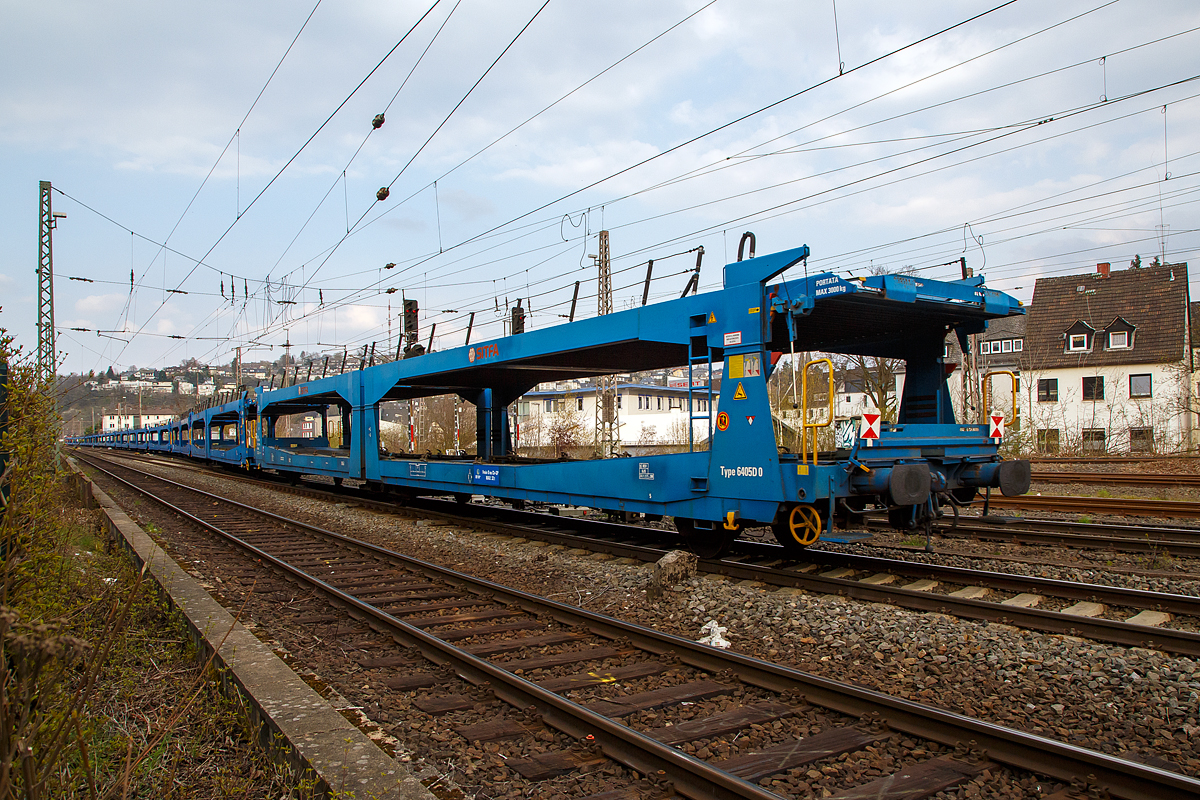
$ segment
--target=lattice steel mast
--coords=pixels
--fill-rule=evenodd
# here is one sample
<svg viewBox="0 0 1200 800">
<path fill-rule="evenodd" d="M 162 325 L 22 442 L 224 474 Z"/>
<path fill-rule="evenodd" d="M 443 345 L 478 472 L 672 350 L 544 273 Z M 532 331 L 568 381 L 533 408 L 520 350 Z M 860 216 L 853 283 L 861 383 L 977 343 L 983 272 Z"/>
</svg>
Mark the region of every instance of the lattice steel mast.
<svg viewBox="0 0 1200 800">
<path fill-rule="evenodd" d="M 54 318 L 52 236 L 56 218 L 64 215 L 55 215 L 52 210 L 51 195 L 51 182 L 40 181 L 40 209 L 38 279 L 38 341 L 37 364 L 39 381 L 53 392 L 55 384 L 56 362 L 55 327 Z"/>
<path fill-rule="evenodd" d="M 616 397 L 616 376 L 609 374 L 601 377 L 597 384 L 595 423 L 595 449 L 598 457 L 606 458 L 615 455 L 614 451 L 619 439 L 619 427 Z M 604 230 L 599 232 L 599 254 L 597 260 L 599 277 L 598 286 L 598 315 L 612 314 L 613 308 L 609 238 L 609 232 Z"/>
</svg>

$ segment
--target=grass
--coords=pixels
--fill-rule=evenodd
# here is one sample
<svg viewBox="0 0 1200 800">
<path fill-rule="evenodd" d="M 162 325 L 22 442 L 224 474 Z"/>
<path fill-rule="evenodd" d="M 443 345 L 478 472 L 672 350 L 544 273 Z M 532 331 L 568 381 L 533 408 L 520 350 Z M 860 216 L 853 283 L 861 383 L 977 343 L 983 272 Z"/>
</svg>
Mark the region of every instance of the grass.
<svg viewBox="0 0 1200 800">
<path fill-rule="evenodd" d="M 0 800 L 144 798 L 167 800 L 264 797 L 301 800 L 313 795 L 312 788 L 276 768 L 253 742 L 243 704 L 220 693 L 213 674 L 201 664 L 183 621 L 120 552 L 109 552 L 99 513 L 79 507 L 56 460 L 57 419 L 51 399 L 40 388 L 31 362 L 0 328 L 0 359 L 12 365 L 5 406 L 9 424 L 0 431 L 0 450 L 11 457 L 1 479 L 12 490 L 0 516 Z"/>
</svg>

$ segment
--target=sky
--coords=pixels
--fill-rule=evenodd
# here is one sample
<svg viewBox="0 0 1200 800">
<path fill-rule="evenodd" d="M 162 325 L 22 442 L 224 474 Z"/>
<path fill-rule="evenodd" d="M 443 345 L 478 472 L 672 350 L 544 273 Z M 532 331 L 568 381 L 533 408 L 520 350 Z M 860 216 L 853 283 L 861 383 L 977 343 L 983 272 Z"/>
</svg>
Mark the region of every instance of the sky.
<svg viewBox="0 0 1200 800">
<path fill-rule="evenodd" d="M 703 246 L 700 291 L 716 289 L 744 231 L 754 231 L 759 255 L 808 244 L 808 270 L 853 275 L 906 269 L 931 278 L 958 279 L 960 257 L 991 286 L 1029 302 L 1037 277 L 1126 268 L 1134 257 L 1194 262 L 1189 277 L 1197 298 L 1200 190 L 1200 5 L 1190 0 L 910 0 L 642 0 L 433 0 L 164 3 L 0 0 L 0 325 L 35 352 L 40 180 L 53 184 L 55 297 L 61 372 L 170 366 L 189 358 L 229 364 L 238 345 L 247 359 L 278 358 L 286 341 L 297 351 L 394 350 L 404 297 L 421 304 L 421 337 L 440 349 L 463 345 L 472 311 L 472 342 L 503 335 L 509 308 L 521 299 L 530 329 L 563 324 L 579 281 L 577 318 L 596 314 L 598 233 L 609 230 L 616 309 L 640 305 L 648 259 L 654 259 L 650 302 L 679 296 Z"/>
</svg>

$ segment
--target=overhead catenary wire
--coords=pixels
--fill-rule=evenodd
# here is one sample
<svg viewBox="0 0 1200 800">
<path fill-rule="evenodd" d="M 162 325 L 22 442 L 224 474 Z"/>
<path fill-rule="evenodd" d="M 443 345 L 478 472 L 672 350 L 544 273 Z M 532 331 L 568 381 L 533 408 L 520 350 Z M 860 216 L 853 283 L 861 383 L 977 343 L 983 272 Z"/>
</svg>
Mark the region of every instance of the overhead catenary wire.
<svg viewBox="0 0 1200 800">
<path fill-rule="evenodd" d="M 467 91 L 420 146 L 416 150 L 388 185 L 378 191 L 376 202 L 382 202 L 387 198 L 391 188 L 442 129 L 493 69 L 549 4 L 551 0 L 545 0 L 533 15 Z M 346 237 L 342 237 L 326 257 L 313 271 L 313 277 L 324 266 Z M 358 227 L 374 206 L 370 204 L 350 230 Z"/>
<path fill-rule="evenodd" d="M 344 190 L 346 226 L 346 235 L 350 234 L 352 229 L 349 217 L 348 191 L 346 173 L 362 151 L 373 133 L 380 129 L 384 123 L 384 118 L 425 57 L 461 4 L 461 0 L 457 0 L 410 69 L 381 114 L 376 117 L 363 139 L 342 168 L 341 179 Z M 272 273 L 283 260 L 317 213 L 337 184 L 336 179 L 328 191 L 316 205 L 312 212 L 280 255 L 271 270 Z M 292 270 L 288 275 L 296 271 Z"/>
<path fill-rule="evenodd" d="M 556 216 L 556 218 L 557 218 L 557 217 Z"/>
<path fill-rule="evenodd" d="M 390 57 L 416 28 L 433 10 L 442 0 L 434 0 L 434 2 L 404 35 L 339 104 L 254 197 L 239 216 L 225 229 L 204 254 L 178 284 L 176 288 L 180 288 L 194 272 L 198 265 L 207 258 L 233 229 L 249 209 L 254 206 L 266 192 L 359 90 Z M 165 300 L 150 315 L 134 335 L 134 339 L 165 305 Z M 117 358 L 125 351 L 123 347 Z"/>
<path fill-rule="evenodd" d="M 943 30 L 951 30 L 959 25 L 964 24 L 972 20 L 967 20 L 963 22 L 965 23 L 958 23 L 958 24 L 945 29 Z M 866 62 L 868 63 L 872 63 L 888 56 L 885 55 L 873 60 L 872 62 Z M 909 45 L 904 48 L 901 48 L 896 51 L 892 51 L 895 52 L 899 52 L 900 50 L 907 49 L 907 47 L 911 46 L 913 45 Z M 931 37 L 925 37 L 922 39 L 918 41 L 924 41 Z M 982 16 L 982 14 L 977 16 L 972 18 L 970 19 L 976 19 L 980 16 Z M 482 235 L 478 236 L 472 238 L 476 239 L 481 238 Z M 992 9 L 993 11 L 1004 6 L 997 6 L 996 9 Z M 866 65 L 860 65 L 861 66 L 854 69 L 858 69 Z M 989 11 L 987 12 L 983 12 L 984 14 L 988 13 L 992 13 Z M 721 126 L 726 128 L 728 124 L 725 126 Z M 933 34 L 930 36 L 936 35 L 938 34 Z"/>
<path fill-rule="evenodd" d="M 1089 11 L 1078 14 L 1068 19 L 1058 23 L 1056 23 L 1041 29 L 1041 30 L 1032 34 L 1020 38 L 1016 41 L 1022 41 L 1026 39 L 1030 38 L 1030 36 L 1037 35 L 1037 33 L 1043 33 L 1049 30 L 1051 30 L 1067 22 L 1077 19 L 1089 13 L 1092 13 L 1100 9 L 1111 5 L 1118 0 L 1110 0 L 1110 2 L 1105 3 Z M 497 232 L 503 228 L 507 225 L 512 223 L 514 221 L 510 219 L 509 223 L 501 224 L 503 225 L 496 226 L 489 230 L 461 242 L 457 245 L 453 245 L 444 249 L 444 251 L 447 251 L 455 249 L 460 246 L 485 237 L 492 235 Z M 874 63 L 879 61 L 887 57 L 896 53 L 901 52 L 909 47 L 914 46 L 922 41 L 925 41 L 937 34 L 932 34 L 931 36 L 923 38 L 917 42 L 913 43 L 897 49 L 888 54 L 879 57 L 866 64 L 860 66 L 855 68 L 856 70 L 868 64 Z M 696 138 L 677 146 L 672 149 L 677 149 L 693 141 L 697 141 L 697 140 L 714 132 L 725 128 L 732 124 L 733 124 L 740 120 L 734 120 L 732 123 L 728 123 L 713 130 Z M 1003 46 L 998 48 L 994 48 L 988 52 L 959 63 L 968 63 L 983 55 L 995 52 L 1003 48 Z M 641 164 L 635 164 L 634 166 L 622 171 L 622 173 L 615 173 L 607 178 L 602 179 L 598 183 L 605 181 L 612 177 L 616 175 L 621 174 L 626 171 L 640 165 Z M 415 263 L 410 268 L 422 265 L 431 259 L 427 258 Z M 951 30 L 959 25 L 966 24 L 963 22 L 945 29 L 943 29 L 943 33 L 946 30 Z M 814 87 L 810 86 L 809 89 L 802 90 L 802 91 L 790 97 L 796 97 Z M 559 198 L 560 200 L 578 193 L 578 191 L 582 191 L 582 189 Z M 542 209 L 535 209 L 534 212 L 529 212 L 522 216 L 514 219 L 521 219 L 521 218 Z M 652 159 L 664 155 L 669 151 L 665 151 L 657 155 L 648 160 L 654 160 Z M 936 74 L 940 74 L 946 71 L 951 68 L 945 68 L 947 69 L 939 70 Z M 764 108 L 769 108 L 774 106 L 783 101 L 777 101 L 776 103 Z M 816 84 L 813 86 L 822 85 L 829 81 L 825 81 L 820 84 Z M 754 114 L 752 114 L 741 118 L 741 119 L 745 119 Z M 920 81 L 914 81 L 908 85 L 912 85 Z M 878 97 L 886 96 L 887 92 L 885 95 L 881 95 Z M 591 184 L 591 186 L 598 185 L 596 184 Z M 639 163 L 648 163 L 644 161 Z M 607 202 L 616 202 L 614 200 Z M 789 98 L 785 98 L 784 100 L 791 99 Z M 560 217 L 555 217 L 556 220 Z M 583 188 L 590 188 L 590 186 Z M 991 13 L 989 12 L 983 12 L 986 13 Z M 545 208 L 546 206 L 541 207 Z M 552 205 L 553 203 L 549 204 Z"/>
</svg>

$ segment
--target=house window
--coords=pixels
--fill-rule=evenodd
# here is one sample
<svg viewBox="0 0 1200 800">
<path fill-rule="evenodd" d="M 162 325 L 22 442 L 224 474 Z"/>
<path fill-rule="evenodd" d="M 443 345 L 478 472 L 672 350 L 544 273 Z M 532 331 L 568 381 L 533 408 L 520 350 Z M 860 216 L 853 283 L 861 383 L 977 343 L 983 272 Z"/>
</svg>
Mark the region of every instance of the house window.
<svg viewBox="0 0 1200 800">
<path fill-rule="evenodd" d="M 1069 338 L 1068 351 L 1084 351 L 1088 350 L 1088 338 L 1086 334 L 1072 334 Z"/>
<path fill-rule="evenodd" d="M 1100 428 L 1098 429 L 1084 429 L 1082 432 L 1082 448 L 1084 453 L 1102 453 L 1106 451 L 1106 433 L 1104 429 Z"/>
<path fill-rule="evenodd" d="M 553 408 L 553 399 L 547 399 L 544 403 L 544 409 L 546 413 L 552 412 Z"/>
<path fill-rule="evenodd" d="M 584 403 L 583 398 L 577 398 L 577 410 L 582 411 L 584 407 Z"/>
<path fill-rule="evenodd" d="M 1058 399 L 1058 379 L 1038 379 L 1038 402 L 1056 402 Z"/>
<path fill-rule="evenodd" d="M 1154 436 L 1152 427 L 1139 427 L 1135 428 L 1131 427 L 1129 431 L 1130 449 L 1131 452 L 1152 452 L 1154 448 Z"/>
<path fill-rule="evenodd" d="M 1129 335 L 1128 331 L 1109 332 L 1109 341 L 1108 345 L 1110 349 L 1123 349 L 1129 347 Z"/>
<path fill-rule="evenodd" d="M 991 354 L 992 344 L 990 341 L 984 341 L 980 343 L 980 352 L 982 355 Z"/>
<path fill-rule="evenodd" d="M 662 410 L 662 400 L 663 400 L 662 396 L 656 396 L 656 410 Z"/>
<path fill-rule="evenodd" d="M 617 394 L 616 403 L 617 403 L 616 407 L 621 410 L 622 404 L 622 396 L 621 394 Z"/>
<path fill-rule="evenodd" d="M 1013 352 L 1023 352 L 1023 339 L 1014 339 L 1013 342 Z"/>
<path fill-rule="evenodd" d="M 1082 387 L 1083 401 L 1100 401 L 1104 400 L 1104 380 L 1103 376 L 1095 376 L 1082 378 Z"/>
<path fill-rule="evenodd" d="M 1001 352 L 1006 353 L 1011 353 L 1013 349 L 1013 344 L 1012 340 L 1003 340 L 1001 343 Z"/>
<path fill-rule="evenodd" d="M 1046 453 L 1055 453 L 1059 452 L 1059 429 L 1039 429 L 1037 432 L 1037 444 L 1039 452 Z"/>
<path fill-rule="evenodd" d="M 1129 396 L 1132 398 L 1148 398 L 1152 396 L 1152 376 L 1148 374 L 1129 375 Z"/>
<path fill-rule="evenodd" d="M 668 400 L 668 405 L 669 409 L 682 409 L 683 405 L 683 402 L 682 398 L 676 397 L 669 397 Z"/>
</svg>

